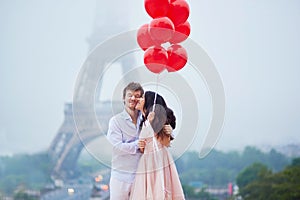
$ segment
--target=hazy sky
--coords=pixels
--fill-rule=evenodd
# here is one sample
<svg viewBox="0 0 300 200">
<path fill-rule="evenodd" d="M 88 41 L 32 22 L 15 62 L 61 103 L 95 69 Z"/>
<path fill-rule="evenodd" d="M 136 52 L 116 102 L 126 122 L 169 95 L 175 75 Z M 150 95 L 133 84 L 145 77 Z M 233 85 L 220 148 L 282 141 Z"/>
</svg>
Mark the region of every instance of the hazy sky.
<svg viewBox="0 0 300 200">
<path fill-rule="evenodd" d="M 292 143 L 300 143 L 300 78 L 300 38 L 300 2 L 296 0 L 253 0 L 249 1 L 235 0 L 224 1 L 220 0 L 188 0 L 191 10 L 189 19 L 192 29 L 191 38 L 203 47 L 214 62 L 222 78 L 225 89 L 226 99 L 226 118 L 222 135 L 217 145 L 218 149 L 233 149 L 240 148 L 246 145 L 274 145 Z M 0 154 L 7 154 L 23 152 L 35 152 L 47 149 L 63 121 L 63 113 L 64 103 L 71 101 L 75 81 L 81 65 L 87 56 L 89 51 L 88 39 L 93 33 L 98 22 L 96 18 L 102 17 L 111 23 L 112 31 L 119 17 L 117 8 L 127 6 L 126 15 L 129 25 L 128 30 L 136 29 L 150 20 L 144 9 L 143 0 L 123 1 L 119 0 L 109 1 L 83 0 L 47 0 L 43 1 L 33 0 L 0 0 Z M 111 1 L 113 5 L 106 3 Z"/>
</svg>

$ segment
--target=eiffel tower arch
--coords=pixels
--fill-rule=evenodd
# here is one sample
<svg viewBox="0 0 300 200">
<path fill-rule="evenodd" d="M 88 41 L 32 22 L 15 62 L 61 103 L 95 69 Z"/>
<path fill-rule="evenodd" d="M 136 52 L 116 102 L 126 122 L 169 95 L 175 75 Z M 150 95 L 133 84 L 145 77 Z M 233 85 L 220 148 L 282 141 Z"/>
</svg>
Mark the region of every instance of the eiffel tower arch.
<svg viewBox="0 0 300 200">
<path fill-rule="evenodd" d="M 97 138 L 106 134 L 109 120 L 113 114 L 111 110 L 109 109 L 111 105 L 119 111 L 123 108 L 123 104 L 121 100 L 115 102 L 107 101 L 101 101 L 99 96 L 102 88 L 97 86 L 96 97 L 95 96 L 96 102 L 90 98 L 91 88 L 95 83 L 95 81 L 99 81 L 99 76 L 103 71 L 104 67 L 99 67 L 97 72 L 92 72 L 88 70 L 89 63 L 91 65 L 103 66 L 107 65 L 107 61 L 100 56 L 89 55 L 89 60 L 85 62 L 85 67 L 81 69 L 80 75 L 76 78 L 80 80 L 82 84 L 76 86 L 72 103 L 66 103 L 64 109 L 64 120 L 49 148 L 48 153 L 53 163 L 53 177 L 63 179 L 74 177 L 78 158 L 85 144 L 90 142 Z M 128 23 L 129 19 L 125 17 L 128 16 L 126 6 L 130 5 L 124 1 L 118 1 L 125 5 L 119 6 L 115 6 L 97 1 L 96 7 L 96 18 L 93 33 L 87 40 L 91 51 L 100 43 L 112 36 L 125 31 L 129 28 Z M 133 56 L 126 56 L 126 58 L 119 60 L 123 74 L 135 65 L 135 60 Z M 91 105 L 95 105 L 96 110 L 91 110 Z M 92 117 L 96 113 L 97 120 Z M 76 105 L 76 113 L 74 113 L 74 108 Z M 75 124 L 75 121 L 80 122 L 79 124 Z M 115 22 L 112 27 L 111 22 Z M 75 115 L 78 119 L 73 119 Z M 78 132 L 80 132 L 80 137 L 79 139 Z M 99 126 L 101 127 L 100 132 L 99 131 Z M 124 80 L 129 81 L 133 80 Z"/>
</svg>

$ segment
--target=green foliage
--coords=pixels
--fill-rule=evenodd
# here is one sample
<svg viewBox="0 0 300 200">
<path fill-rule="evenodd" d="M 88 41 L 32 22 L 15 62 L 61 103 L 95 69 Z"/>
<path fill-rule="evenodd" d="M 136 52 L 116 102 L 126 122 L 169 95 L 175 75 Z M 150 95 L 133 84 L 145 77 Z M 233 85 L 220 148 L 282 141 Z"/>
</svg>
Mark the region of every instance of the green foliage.
<svg viewBox="0 0 300 200">
<path fill-rule="evenodd" d="M 24 190 L 21 190 L 17 192 L 14 194 L 14 200 L 37 200 L 40 198 L 36 197 L 33 197 L 27 194 Z"/>
<path fill-rule="evenodd" d="M 292 162 L 291 166 L 300 166 L 300 157 L 298 158 L 296 158 L 292 160 Z"/>
<path fill-rule="evenodd" d="M 241 188 L 245 187 L 247 185 L 253 181 L 259 179 L 272 173 L 270 170 L 268 170 L 267 166 L 264 165 L 260 163 L 255 163 L 245 169 L 238 175 L 236 179 L 237 185 Z"/>
<path fill-rule="evenodd" d="M 181 158 L 176 161 L 176 164 L 182 183 L 187 184 L 192 181 L 201 181 L 208 185 L 216 186 L 220 186 L 224 187 L 230 182 L 234 182 L 237 176 L 245 167 L 257 162 L 262 163 L 273 171 L 277 171 L 281 170 L 291 162 L 288 158 L 272 149 L 269 153 L 264 153 L 257 149 L 253 147 L 246 147 L 242 153 L 239 153 L 235 151 L 228 152 L 226 153 L 215 150 L 211 151 L 204 159 L 199 159 L 197 152 L 186 152 Z"/>
<path fill-rule="evenodd" d="M 266 167 L 260 164 L 252 165 L 248 167 L 238 175 L 237 182 L 239 186 L 240 190 L 240 195 L 246 200 L 260 200 L 271 199 L 292 200 L 296 200 L 300 199 L 300 171 L 299 158 L 294 159 L 291 165 L 286 167 L 283 171 L 275 173 L 271 173 Z"/>
<path fill-rule="evenodd" d="M 16 155 L 12 157 L 0 157 L 0 190 L 7 194 L 11 194 L 18 185 L 24 185 L 29 188 L 34 189 L 38 189 L 42 187 L 45 183 L 50 181 L 50 175 L 51 165 L 49 161 L 48 156 L 46 153 L 44 153 L 33 155 Z"/>
<path fill-rule="evenodd" d="M 184 192 L 186 197 L 193 198 L 197 197 L 196 196 L 196 192 L 194 187 L 187 185 L 182 185 Z"/>
<path fill-rule="evenodd" d="M 93 157 L 89 155 L 85 155 L 87 156 L 81 157 L 79 159 L 77 165 L 79 172 L 80 170 L 81 175 L 87 175 L 96 171 L 102 170 L 109 169 L 109 168 Z"/>
<path fill-rule="evenodd" d="M 183 189 L 185 194 L 185 197 L 188 199 L 207 200 L 215 200 L 215 198 L 207 192 L 206 193 L 205 188 L 199 189 L 201 190 L 197 190 L 193 187 L 188 185 L 183 185 Z"/>
</svg>

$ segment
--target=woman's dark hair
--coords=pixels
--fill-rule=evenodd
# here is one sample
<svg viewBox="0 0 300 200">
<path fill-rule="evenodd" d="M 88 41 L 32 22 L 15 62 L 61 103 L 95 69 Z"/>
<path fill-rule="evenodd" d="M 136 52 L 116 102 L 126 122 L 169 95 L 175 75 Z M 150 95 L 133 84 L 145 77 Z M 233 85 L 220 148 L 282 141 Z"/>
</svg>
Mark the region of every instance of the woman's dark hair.
<svg viewBox="0 0 300 200">
<path fill-rule="evenodd" d="M 155 92 L 150 91 L 146 91 L 144 97 L 145 100 L 144 109 L 149 112 L 148 113 L 148 115 L 150 111 L 151 113 L 151 110 L 149 110 L 153 107 L 154 103 L 155 96 Z M 158 94 L 157 95 L 155 103 L 156 104 L 163 106 L 163 107 L 167 107 L 166 103 L 162 96 Z"/>
<path fill-rule="evenodd" d="M 169 124 L 174 130 L 176 127 L 176 118 L 172 109 L 168 108 L 166 109 L 167 119 L 166 124 Z"/>
<path fill-rule="evenodd" d="M 164 99 L 161 95 L 157 94 L 155 102 L 156 106 L 155 107 L 156 116 L 153 121 L 152 124 L 152 128 L 153 126 L 154 130 L 158 135 L 158 137 L 163 137 L 164 132 L 163 131 L 161 126 L 159 130 L 155 128 L 160 126 L 155 126 L 155 123 L 168 124 L 170 124 L 173 129 L 175 129 L 176 125 L 176 118 L 172 109 L 168 108 L 166 103 Z M 144 108 L 145 112 L 145 116 L 143 116 L 143 119 L 140 125 L 141 129 L 144 122 L 147 118 L 149 113 L 153 110 L 154 101 L 155 97 L 155 92 L 150 91 L 146 91 L 144 97 L 145 101 Z M 157 115 L 158 111 L 160 113 L 164 113 L 164 117 Z M 165 120 L 165 122 L 161 122 L 161 120 Z"/>
<path fill-rule="evenodd" d="M 166 108 L 166 120 L 165 125 L 170 125 L 174 131 L 175 127 L 176 129 L 176 118 L 173 112 L 173 110 L 167 107 Z M 175 138 L 171 135 L 166 135 L 163 130 L 162 128 L 157 134 L 158 138 L 160 138 L 162 139 L 166 136 L 170 137 L 171 141 L 172 140 Z"/>
<path fill-rule="evenodd" d="M 140 129 L 141 129 L 143 124 L 147 118 L 149 113 L 153 110 L 154 100 L 155 98 L 155 92 L 150 91 L 146 91 L 144 95 L 144 105 L 143 109 L 145 112 L 145 116 L 143 116 L 143 119 L 140 124 Z M 155 104 L 157 104 L 165 108 L 167 107 L 166 103 L 162 96 L 158 94 L 156 94 L 157 95 L 156 97 Z"/>
</svg>

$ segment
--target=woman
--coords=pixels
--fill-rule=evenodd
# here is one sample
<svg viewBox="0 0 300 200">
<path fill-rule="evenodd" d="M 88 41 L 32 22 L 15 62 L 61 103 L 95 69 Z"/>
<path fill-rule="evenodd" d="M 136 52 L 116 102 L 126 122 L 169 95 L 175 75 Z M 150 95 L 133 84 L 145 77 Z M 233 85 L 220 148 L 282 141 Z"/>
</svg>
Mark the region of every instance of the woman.
<svg viewBox="0 0 300 200">
<path fill-rule="evenodd" d="M 168 108 L 163 98 L 158 94 L 154 106 L 155 93 L 150 91 L 147 91 L 137 104 L 136 109 L 139 109 L 143 114 L 143 118 L 141 126 L 140 140 L 144 141 L 147 144 L 141 145 L 141 151 L 144 153 L 140 159 L 134 183 L 131 192 L 130 199 L 133 200 L 180 200 L 185 199 L 175 164 L 167 148 L 170 144 L 170 140 L 172 139 L 171 132 L 165 132 L 162 127 L 167 123 L 174 129 L 176 125 L 176 119 L 172 110 Z M 154 113 L 152 107 L 155 106 Z"/>
</svg>

